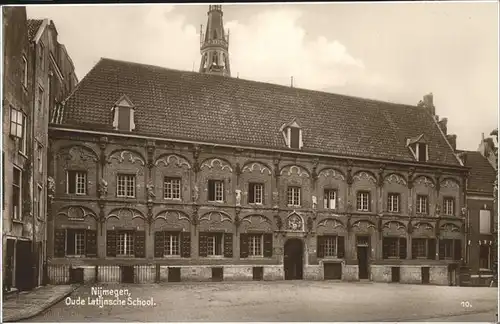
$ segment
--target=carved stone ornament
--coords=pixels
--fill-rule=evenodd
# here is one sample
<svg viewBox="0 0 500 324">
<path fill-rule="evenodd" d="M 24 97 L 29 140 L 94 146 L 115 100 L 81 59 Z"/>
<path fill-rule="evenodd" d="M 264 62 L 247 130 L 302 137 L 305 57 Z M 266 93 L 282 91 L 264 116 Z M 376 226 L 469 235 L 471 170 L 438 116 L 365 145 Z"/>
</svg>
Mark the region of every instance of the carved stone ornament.
<svg viewBox="0 0 500 324">
<path fill-rule="evenodd" d="M 303 223 L 301 217 L 295 214 L 293 215 L 291 215 L 288 219 L 288 229 L 293 231 L 297 231 L 302 230 L 303 226 Z"/>
<path fill-rule="evenodd" d="M 316 196 L 312 196 L 312 208 L 315 209 L 317 208 L 317 198 Z"/>
<path fill-rule="evenodd" d="M 239 206 L 241 205 L 241 190 L 237 190 L 235 191 L 236 193 L 236 205 Z"/>
<path fill-rule="evenodd" d="M 307 220 L 307 228 L 308 232 L 311 232 L 313 229 L 313 225 L 314 223 L 312 218 L 310 216 Z"/>
<path fill-rule="evenodd" d="M 199 188 L 195 183 L 193 190 L 193 201 L 196 202 L 198 201 L 199 197 Z"/>
<path fill-rule="evenodd" d="M 439 216 L 441 212 L 441 208 L 440 204 L 436 204 L 435 211 L 436 216 Z"/>
<path fill-rule="evenodd" d="M 98 192 L 99 190 L 99 196 L 101 199 L 105 197 L 107 195 L 108 189 L 108 185 L 107 181 L 103 178 L 100 179 L 99 187 Z"/>
<path fill-rule="evenodd" d="M 148 202 L 152 202 L 155 198 L 156 196 L 154 192 L 154 186 L 152 182 L 149 182 L 147 186 L 146 185 L 147 193 L 147 198 Z"/>
<path fill-rule="evenodd" d="M 280 216 L 276 215 L 275 217 L 276 225 L 279 231 L 280 230 L 283 228 L 283 224 L 282 220 Z"/>
</svg>

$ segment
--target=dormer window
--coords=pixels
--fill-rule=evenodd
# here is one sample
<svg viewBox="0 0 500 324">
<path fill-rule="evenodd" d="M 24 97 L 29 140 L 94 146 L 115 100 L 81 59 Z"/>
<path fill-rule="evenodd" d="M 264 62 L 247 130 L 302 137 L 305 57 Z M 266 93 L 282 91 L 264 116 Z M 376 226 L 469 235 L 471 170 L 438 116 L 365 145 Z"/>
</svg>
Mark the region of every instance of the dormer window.
<svg viewBox="0 0 500 324">
<path fill-rule="evenodd" d="M 281 129 L 282 132 L 285 140 L 286 145 L 290 148 L 295 149 L 300 149 L 303 147 L 302 134 L 302 130 L 298 123 L 294 120 L 291 123 L 283 125 Z"/>
<path fill-rule="evenodd" d="M 423 134 L 414 138 L 407 139 L 407 146 L 414 157 L 417 161 L 422 162 L 427 162 L 428 160 L 428 145 L 424 139 L 424 135 Z"/>
<path fill-rule="evenodd" d="M 113 126 L 115 130 L 126 131 L 134 131 L 135 127 L 134 115 L 135 109 L 134 105 L 126 95 L 123 95 L 115 104 L 112 110 L 114 115 L 113 122 Z"/>
</svg>

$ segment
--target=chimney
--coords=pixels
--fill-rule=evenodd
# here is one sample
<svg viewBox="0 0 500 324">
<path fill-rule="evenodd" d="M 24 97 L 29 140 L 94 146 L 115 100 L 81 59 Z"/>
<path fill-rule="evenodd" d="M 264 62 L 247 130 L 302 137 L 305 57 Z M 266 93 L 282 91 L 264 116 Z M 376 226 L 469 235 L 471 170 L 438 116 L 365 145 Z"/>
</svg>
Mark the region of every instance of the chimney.
<svg viewBox="0 0 500 324">
<path fill-rule="evenodd" d="M 293 89 L 294 84 L 293 86 L 293 76 L 291 76 L 291 86 Z"/>
<path fill-rule="evenodd" d="M 438 123 L 439 126 L 445 135 L 447 135 L 447 125 L 448 119 L 446 118 L 442 118 Z"/>
<path fill-rule="evenodd" d="M 455 152 L 456 150 L 456 145 L 457 135 L 453 134 L 449 134 L 451 135 L 446 135 L 446 137 L 448 141 L 452 147 Z"/>
<path fill-rule="evenodd" d="M 433 94 L 431 93 L 428 94 L 423 96 L 423 101 L 419 102 L 419 105 L 417 106 L 422 106 L 428 110 L 434 117 L 435 113 L 435 108 L 433 102 Z"/>
</svg>

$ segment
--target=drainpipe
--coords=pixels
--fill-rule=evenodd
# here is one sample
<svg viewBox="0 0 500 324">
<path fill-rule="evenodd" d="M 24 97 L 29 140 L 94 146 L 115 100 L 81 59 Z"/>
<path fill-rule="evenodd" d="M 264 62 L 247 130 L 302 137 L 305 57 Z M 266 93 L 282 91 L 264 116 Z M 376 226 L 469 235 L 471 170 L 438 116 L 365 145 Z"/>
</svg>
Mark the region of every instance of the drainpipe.
<svg viewBox="0 0 500 324">
<path fill-rule="evenodd" d="M 35 143 L 35 117 L 36 109 L 35 105 L 36 101 L 36 91 L 37 87 L 36 76 L 37 72 L 36 65 L 37 50 L 36 43 L 30 40 L 28 41 L 32 43 L 33 47 L 32 65 L 33 69 L 32 92 L 32 100 L 33 106 L 31 118 L 31 149 L 32 189 L 32 212 L 33 218 L 32 237 L 32 277 L 34 288 L 39 284 L 36 281 L 36 272 L 35 274 L 36 266 L 35 262 L 36 240 L 36 225 L 35 206 L 34 201 L 36 194 L 36 186 L 34 165 L 35 155 L 34 145 Z"/>
</svg>

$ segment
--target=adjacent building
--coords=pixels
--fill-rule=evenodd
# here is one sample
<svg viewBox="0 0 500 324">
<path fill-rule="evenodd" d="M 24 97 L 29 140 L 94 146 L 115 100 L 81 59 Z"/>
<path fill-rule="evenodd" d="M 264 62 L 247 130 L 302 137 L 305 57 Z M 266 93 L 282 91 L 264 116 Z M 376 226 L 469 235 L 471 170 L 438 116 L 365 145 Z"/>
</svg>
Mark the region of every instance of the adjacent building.
<svg viewBox="0 0 500 324">
<path fill-rule="evenodd" d="M 14 288 L 25 290 L 42 284 L 46 259 L 47 186 L 47 167 L 48 127 L 50 115 L 73 89 L 78 81 L 74 73 L 74 67 L 63 45 L 57 42 L 57 31 L 53 22 L 48 19 L 27 19 L 25 7 L 4 7 L 4 48 L 3 149 L 3 224 L 4 286 L 7 290 Z"/>
<path fill-rule="evenodd" d="M 90 71 L 52 117 L 49 127 L 50 148 L 49 183 L 54 182 L 48 214 L 48 254 L 54 280 L 60 267 L 83 268 L 85 280 L 148 281 L 155 275 L 161 280 L 332 279 L 441 284 L 455 283 L 456 268 L 465 258 L 466 200 L 467 169 L 456 153 L 456 136 L 446 133 L 446 120 L 436 116 L 431 93 L 416 106 L 405 105 L 263 83 L 230 77 L 227 44 L 222 28 L 221 6 L 209 6 L 207 30 L 202 45 L 201 74 L 103 58 Z"/>
</svg>

